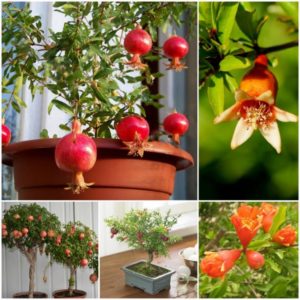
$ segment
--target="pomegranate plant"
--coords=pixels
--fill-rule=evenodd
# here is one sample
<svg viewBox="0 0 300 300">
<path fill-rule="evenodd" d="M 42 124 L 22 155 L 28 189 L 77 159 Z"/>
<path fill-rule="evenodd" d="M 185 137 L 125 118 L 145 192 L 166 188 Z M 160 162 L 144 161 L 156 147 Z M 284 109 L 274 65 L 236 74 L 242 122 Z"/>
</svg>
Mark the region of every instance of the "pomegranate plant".
<svg viewBox="0 0 300 300">
<path fill-rule="evenodd" d="M 16 248 L 25 256 L 29 264 L 29 279 L 28 298 L 34 298 L 35 279 L 35 275 L 37 256 L 38 252 L 43 255 L 46 244 L 53 242 L 60 229 L 60 223 L 56 215 L 52 214 L 45 208 L 34 203 L 32 204 L 23 204 L 13 205 L 7 210 L 5 210 L 2 220 L 2 243 L 9 248 Z M 51 233 L 50 235 L 46 233 Z"/>
<path fill-rule="evenodd" d="M 61 139 L 56 146 L 55 151 L 55 160 L 58 167 L 64 171 L 72 173 L 72 181 L 67 189 L 71 189 L 74 193 L 78 194 L 81 191 L 86 189 L 93 183 L 85 183 L 83 176 L 83 173 L 89 171 L 94 165 L 96 161 L 97 157 L 97 148 L 95 143 L 93 139 L 86 135 L 81 132 L 81 125 L 78 119 L 74 119 L 72 127 L 72 132 Z"/>
<path fill-rule="evenodd" d="M 93 261 L 98 254 L 98 249 L 96 235 L 93 230 L 86 226 L 80 222 L 70 222 L 64 225 L 62 230 L 59 235 L 59 240 L 55 239 L 48 243 L 46 248 L 46 252 L 50 257 L 51 261 L 55 261 L 62 264 L 68 268 L 69 268 L 70 275 L 68 283 L 68 288 L 65 295 L 67 297 L 71 297 L 74 295 L 75 283 L 75 276 L 77 268 L 85 268 L 89 265 L 93 264 Z"/>
<path fill-rule="evenodd" d="M 250 297 L 279 296 L 283 297 L 297 293 L 298 289 L 293 280 L 285 280 L 286 277 L 296 275 L 298 267 L 297 263 L 298 251 L 296 242 L 297 234 L 294 225 L 298 224 L 297 204 L 285 202 L 277 203 L 247 203 L 227 202 L 222 204 L 218 203 L 200 203 L 200 218 L 199 222 L 200 230 L 199 242 L 200 246 L 200 295 L 207 298 L 226 297 L 242 298 L 246 295 Z M 276 291 L 277 285 L 284 286 L 288 281 L 292 287 L 288 290 Z"/>
<path fill-rule="evenodd" d="M 170 210 L 166 215 L 162 215 L 159 211 L 149 211 L 145 209 L 143 210 L 132 210 L 124 215 L 122 218 L 111 217 L 105 220 L 106 224 L 110 227 L 111 238 L 115 237 L 119 241 L 128 243 L 129 247 L 143 250 L 148 254 L 148 258 L 145 264 L 145 269 L 151 273 L 151 262 L 153 261 L 154 255 L 159 256 L 166 256 L 168 253 L 168 247 L 178 241 L 179 237 L 170 234 L 171 227 L 176 224 L 179 217 L 179 215 L 172 215 Z"/>
</svg>

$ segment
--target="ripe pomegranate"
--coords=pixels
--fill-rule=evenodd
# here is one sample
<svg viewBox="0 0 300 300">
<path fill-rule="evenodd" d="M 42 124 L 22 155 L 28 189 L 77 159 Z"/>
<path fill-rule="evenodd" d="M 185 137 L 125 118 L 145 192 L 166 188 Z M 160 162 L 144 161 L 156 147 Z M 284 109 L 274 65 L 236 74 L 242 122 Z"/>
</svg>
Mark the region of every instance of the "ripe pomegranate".
<svg viewBox="0 0 300 300">
<path fill-rule="evenodd" d="M 15 214 L 13 217 L 15 218 L 13 219 L 19 220 L 20 219 L 20 215 L 19 214 Z"/>
<path fill-rule="evenodd" d="M 27 236 L 29 231 L 28 228 L 23 228 L 22 230 L 22 234 L 25 236 Z"/>
<path fill-rule="evenodd" d="M 98 246 L 99 248 L 98 242 L 95 246 L 95 248 L 98 252 Z"/>
<path fill-rule="evenodd" d="M 167 69 L 173 69 L 176 71 L 180 71 L 185 68 L 186 68 L 185 64 L 181 63 L 180 59 L 186 56 L 189 50 L 189 46 L 186 40 L 182 37 L 174 35 L 165 41 L 164 46 L 163 44 L 164 55 L 172 59 L 171 63 L 167 65 Z"/>
<path fill-rule="evenodd" d="M 251 250 L 247 250 L 246 253 L 247 262 L 250 267 L 254 269 L 258 269 L 262 267 L 264 264 L 265 260 L 263 255 L 256 251 Z"/>
<path fill-rule="evenodd" d="M 94 284 L 98 279 L 98 276 L 94 273 L 92 273 L 89 277 L 90 281 Z"/>
<path fill-rule="evenodd" d="M 189 122 L 185 115 L 175 112 L 170 114 L 164 119 L 163 124 L 164 130 L 168 133 L 172 135 L 172 138 L 175 143 L 179 144 L 180 142 L 180 136 L 182 135 L 188 130 L 189 126 Z"/>
<path fill-rule="evenodd" d="M 169 240 L 169 237 L 164 235 L 162 235 L 161 238 L 161 240 L 166 242 L 167 241 Z"/>
<path fill-rule="evenodd" d="M 90 257 L 93 253 L 93 252 L 90 248 L 87 252 L 87 253 Z"/>
<path fill-rule="evenodd" d="M 143 237 L 143 233 L 141 232 L 137 232 L 137 238 L 140 242 L 141 241 Z"/>
<path fill-rule="evenodd" d="M 80 264 L 82 267 L 86 267 L 88 264 L 88 260 L 84 258 L 85 259 L 81 259 Z"/>
<path fill-rule="evenodd" d="M 148 122 L 143 118 L 139 116 L 127 116 L 120 120 L 115 126 L 118 137 L 129 147 L 129 155 L 138 155 L 142 157 L 144 152 L 144 148 L 146 147 L 150 131 Z"/>
<path fill-rule="evenodd" d="M 7 228 L 6 224 L 2 224 L 2 229 L 6 229 Z"/>
<path fill-rule="evenodd" d="M 65 255 L 68 257 L 70 257 L 71 253 L 71 250 L 69 249 L 65 249 Z"/>
<path fill-rule="evenodd" d="M 40 221 L 42 220 L 42 216 L 40 214 L 38 217 L 39 222 Z"/>
<path fill-rule="evenodd" d="M 85 235 L 84 233 L 80 233 L 79 236 L 80 241 L 81 240 L 84 239 Z"/>
<path fill-rule="evenodd" d="M 8 235 L 8 231 L 6 229 L 2 229 L 2 237 L 6 237 Z"/>
<path fill-rule="evenodd" d="M 93 242 L 91 241 L 89 241 L 88 244 L 89 247 L 92 247 L 93 246 Z"/>
<path fill-rule="evenodd" d="M 2 127 L 2 146 L 5 146 L 9 144 L 11 140 L 11 132 L 9 128 L 10 127 L 7 127 L 3 122 Z"/>
<path fill-rule="evenodd" d="M 43 231 L 40 232 L 40 236 L 43 240 L 47 235 L 47 232 L 43 230 Z"/>
<path fill-rule="evenodd" d="M 15 239 L 19 239 L 22 235 L 22 233 L 20 231 L 16 230 L 14 230 L 13 233 L 13 235 Z"/>
<path fill-rule="evenodd" d="M 31 215 L 27 217 L 27 220 L 30 222 L 34 220 L 34 217 Z"/>
<path fill-rule="evenodd" d="M 61 244 L 62 236 L 60 235 L 58 235 L 55 242 L 56 242 L 56 245 L 60 245 Z"/>
<path fill-rule="evenodd" d="M 118 234 L 118 230 L 114 228 L 111 228 L 111 239 L 112 237 L 113 239 L 114 235 Z"/>
<path fill-rule="evenodd" d="M 136 68 L 142 69 L 146 67 L 147 65 L 142 63 L 141 59 L 141 55 L 144 55 L 150 51 L 152 47 L 152 40 L 150 35 L 138 24 L 135 29 L 129 32 L 126 36 L 124 42 L 124 46 L 127 51 L 131 54 L 133 54 L 133 56 L 130 61 L 126 62 L 126 64 L 130 65 Z"/>
<path fill-rule="evenodd" d="M 55 160 L 57 165 L 60 169 L 64 171 L 73 173 L 72 181 L 67 189 L 71 189 L 76 195 L 88 188 L 93 183 L 85 183 L 83 175 L 83 172 L 86 172 L 93 168 L 96 161 L 97 155 L 97 150 L 96 145 L 92 138 L 91 138 L 86 135 L 81 133 L 81 125 L 78 119 L 73 120 L 72 132 L 61 139 L 56 146 L 55 153 Z"/>
</svg>

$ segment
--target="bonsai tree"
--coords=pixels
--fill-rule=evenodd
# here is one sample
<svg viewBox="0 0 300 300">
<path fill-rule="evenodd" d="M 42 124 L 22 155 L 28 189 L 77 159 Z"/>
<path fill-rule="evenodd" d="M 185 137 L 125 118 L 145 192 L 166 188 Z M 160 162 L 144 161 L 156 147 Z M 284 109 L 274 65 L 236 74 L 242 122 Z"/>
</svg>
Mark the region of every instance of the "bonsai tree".
<svg viewBox="0 0 300 300">
<path fill-rule="evenodd" d="M 46 253 L 50 255 L 51 259 L 68 267 L 70 271 L 70 274 L 68 288 L 63 296 L 68 297 L 72 297 L 74 293 L 75 283 L 75 278 L 76 272 L 79 267 L 84 268 L 91 264 L 93 260 L 95 252 L 98 252 L 97 247 L 96 235 L 93 230 L 86 226 L 80 222 L 70 222 L 64 225 L 62 230 L 55 240 L 48 244 L 46 249 Z"/>
<path fill-rule="evenodd" d="M 34 290 L 35 270 L 38 250 L 42 255 L 46 244 L 54 240 L 60 227 L 60 222 L 57 217 L 57 216 L 51 213 L 45 208 L 34 203 L 28 205 L 22 204 L 11 206 L 8 210 L 4 210 L 4 215 L 2 221 L 2 243 L 9 248 L 16 248 L 26 257 L 29 264 L 29 281 L 28 298 L 34 298 Z"/>
<path fill-rule="evenodd" d="M 111 238 L 116 236 L 118 241 L 126 241 L 131 248 L 144 250 L 148 254 L 148 258 L 143 268 L 143 273 L 150 274 L 153 269 L 151 264 L 155 255 L 160 256 L 167 256 L 169 246 L 179 241 L 179 237 L 170 235 L 170 230 L 175 223 L 176 225 L 179 215 L 171 216 L 170 211 L 164 216 L 159 211 L 150 211 L 146 210 L 132 210 L 126 214 L 122 219 L 112 217 L 106 220 L 105 221 L 111 229 Z"/>
</svg>

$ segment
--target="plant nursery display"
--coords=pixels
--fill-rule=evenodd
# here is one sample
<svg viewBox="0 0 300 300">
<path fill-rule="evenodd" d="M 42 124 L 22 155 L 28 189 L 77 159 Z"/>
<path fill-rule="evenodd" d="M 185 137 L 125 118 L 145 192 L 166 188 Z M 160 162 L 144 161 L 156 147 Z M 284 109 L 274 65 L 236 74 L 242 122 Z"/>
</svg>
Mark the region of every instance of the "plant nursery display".
<svg viewBox="0 0 300 300">
<path fill-rule="evenodd" d="M 222 3 L 218 2 L 200 3 L 200 60 L 199 64 L 200 106 L 200 135 L 204 137 L 209 131 L 214 138 L 210 139 L 203 138 L 200 147 L 200 155 L 208 158 L 203 160 L 200 166 L 200 199 L 244 199 L 245 195 L 252 200 L 261 197 L 272 199 L 296 199 L 298 191 L 297 176 L 294 181 L 284 182 L 285 174 L 297 174 L 298 153 L 297 149 L 298 141 L 297 126 L 283 123 L 298 121 L 297 111 L 298 79 L 297 69 L 298 61 L 298 3 L 286 2 L 269 3 L 263 2 L 252 3 L 247 2 Z M 253 186 L 258 177 L 266 178 L 263 183 Z M 239 162 L 248 156 L 247 163 Z M 235 124 L 222 124 L 228 120 Z M 233 164 L 238 165 L 238 169 L 234 170 Z M 228 149 L 228 142 L 232 150 Z M 257 130 L 262 135 L 256 134 Z"/>
<path fill-rule="evenodd" d="M 297 202 L 257 203 L 241 203 L 226 202 L 220 203 L 208 202 L 200 204 L 199 240 L 200 244 L 200 297 L 211 298 L 242 298 L 246 297 L 257 298 L 298 298 L 298 247 L 297 242 L 298 206 Z"/>
<path fill-rule="evenodd" d="M 158 31 L 169 26 L 187 27 L 192 32 L 196 24 L 196 3 L 156 2 L 149 3 L 109 2 L 52 2 L 53 7 L 66 20 L 61 30 L 44 31 L 41 17 L 33 14 L 28 3 L 22 8 L 18 8 L 13 2 L 3 2 L 3 45 L 2 50 L 3 78 L 2 83 L 4 98 L 2 106 L 2 140 L 4 163 L 14 167 L 15 185 L 20 199 L 167 199 L 172 195 L 176 171 L 185 169 L 193 165 L 193 157 L 179 147 L 179 137 L 187 131 L 189 126 L 188 118 L 181 112 L 167 116 L 158 132 L 151 132 L 147 118 L 147 107 L 152 106 L 158 109 L 162 107 L 158 100 L 164 96 L 151 91 L 151 86 L 167 72 L 183 71 L 186 67 L 182 61 L 189 51 L 189 43 L 186 37 L 177 36 L 175 32 L 162 46 L 158 42 Z M 59 125 L 60 130 L 66 130 L 66 135 L 61 138 L 49 136 L 47 129 L 42 130 L 40 140 L 32 140 L 9 144 L 10 134 L 9 128 L 5 124 L 6 113 L 10 109 L 20 112 L 28 106 L 20 96 L 21 87 L 26 84 L 29 88 L 33 101 L 35 96 L 48 90 L 54 96 L 48 107 L 48 113 L 55 113 L 58 109 L 67 115 L 68 120 Z M 163 73 L 152 70 L 151 63 L 160 61 L 169 62 Z M 170 143 L 157 140 L 161 135 L 171 135 Z M 25 166 L 31 165 L 31 173 L 24 179 Z M 188 15 L 188 22 L 182 17 Z"/>
<path fill-rule="evenodd" d="M 139 249 L 144 250 L 148 255 L 148 259 L 132 263 L 122 267 L 125 274 L 125 281 L 127 285 L 137 287 L 150 294 L 156 294 L 165 289 L 169 289 L 171 276 L 176 272 L 152 263 L 154 256 L 166 256 L 168 253 L 168 247 L 173 244 L 179 241 L 179 237 L 170 234 L 171 227 L 177 223 L 178 215 L 171 215 L 171 211 L 164 215 L 157 211 L 150 211 L 146 210 L 132 210 L 125 214 L 123 218 L 110 217 L 105 221 L 110 228 L 111 232 L 111 239 L 116 236 L 117 240 L 126 242 L 130 248 Z"/>
<path fill-rule="evenodd" d="M 24 292 L 15 294 L 14 297 L 19 298 L 47 298 L 46 294 L 35 291 L 35 275 L 37 256 L 39 251 L 41 255 L 45 252 L 45 248 L 49 242 L 50 243 L 56 239 L 60 228 L 60 222 L 55 214 L 50 213 L 47 209 L 36 204 L 29 204 L 27 205 L 21 204 L 11 206 L 8 210 L 4 210 L 4 213 L 2 221 L 2 242 L 6 247 L 14 249 L 15 248 L 19 250 L 26 258 L 29 264 L 29 283 L 28 292 Z"/>
<path fill-rule="evenodd" d="M 62 264 L 68 268 L 70 273 L 68 284 L 68 289 L 59 290 L 53 292 L 53 298 L 82 298 L 86 296 L 86 292 L 81 290 L 75 289 L 75 275 L 78 268 L 84 268 L 88 266 L 95 268 L 93 273 L 91 274 L 90 279 L 93 283 L 97 280 L 98 270 L 98 246 L 95 233 L 88 227 L 79 222 L 70 222 L 62 227 L 63 229 L 56 238 L 49 243 L 46 248 L 46 254 L 48 254 L 52 260 Z"/>
</svg>

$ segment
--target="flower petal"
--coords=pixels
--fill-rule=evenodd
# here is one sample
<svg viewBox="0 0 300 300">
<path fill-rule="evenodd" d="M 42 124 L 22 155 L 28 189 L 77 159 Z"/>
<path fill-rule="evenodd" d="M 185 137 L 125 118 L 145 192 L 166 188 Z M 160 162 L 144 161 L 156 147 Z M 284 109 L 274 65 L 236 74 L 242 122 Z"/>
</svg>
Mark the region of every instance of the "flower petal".
<svg viewBox="0 0 300 300">
<path fill-rule="evenodd" d="M 271 90 L 267 90 L 267 91 L 263 93 L 256 98 L 257 100 L 265 102 L 269 104 L 269 105 L 273 105 L 275 102 L 274 98 L 272 94 L 272 91 Z"/>
<path fill-rule="evenodd" d="M 251 136 L 254 130 L 255 129 L 251 126 L 248 126 L 244 121 L 243 119 L 240 119 L 235 129 L 231 143 L 231 148 L 234 149 L 236 148 L 248 140 Z"/>
<path fill-rule="evenodd" d="M 278 154 L 279 153 L 281 152 L 281 139 L 279 130 L 277 122 L 274 122 L 270 124 L 270 126 L 264 128 L 260 128 L 260 131 L 263 136 L 267 141 L 269 143 L 274 147 Z"/>
<path fill-rule="evenodd" d="M 276 119 L 282 122 L 296 122 L 298 121 L 298 117 L 295 115 L 286 111 L 282 110 L 275 106 L 274 107 L 274 108 Z"/>
<path fill-rule="evenodd" d="M 241 101 L 253 99 L 253 97 L 250 97 L 247 93 L 240 89 L 237 89 L 235 92 L 235 98 L 236 102 L 240 102 Z"/>
<path fill-rule="evenodd" d="M 218 116 L 214 119 L 214 124 L 217 124 L 224 121 L 230 121 L 238 118 L 237 112 L 239 108 L 239 104 L 237 103 L 236 103 L 224 111 Z"/>
</svg>

